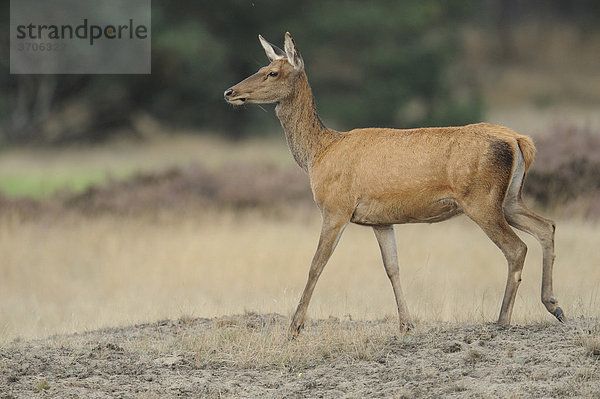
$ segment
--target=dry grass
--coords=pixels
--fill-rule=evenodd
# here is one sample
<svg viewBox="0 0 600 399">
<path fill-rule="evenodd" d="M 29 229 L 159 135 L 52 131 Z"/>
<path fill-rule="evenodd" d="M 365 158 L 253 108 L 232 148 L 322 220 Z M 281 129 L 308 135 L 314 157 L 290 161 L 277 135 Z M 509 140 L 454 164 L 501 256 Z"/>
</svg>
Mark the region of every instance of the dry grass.
<svg viewBox="0 0 600 399">
<path fill-rule="evenodd" d="M 362 360 L 377 361 L 384 359 L 391 346 L 402 340 L 410 341 L 412 338 L 400 335 L 396 324 L 391 322 L 355 323 L 348 321 L 341 324 L 339 319 L 331 318 L 314 326 L 308 325 L 307 329 L 296 340 L 290 340 L 288 334 L 288 319 L 277 315 L 261 315 L 249 313 L 243 315 L 213 319 L 209 327 L 201 330 L 195 329 L 191 334 L 174 337 L 168 346 L 166 353 L 193 353 L 195 367 L 213 367 L 232 366 L 238 368 L 270 368 L 294 370 L 300 370 L 333 361 L 354 362 Z"/>
<path fill-rule="evenodd" d="M 136 353 L 140 357 L 165 363 L 175 363 L 183 357 L 187 358 L 190 364 L 198 368 L 210 368 L 233 367 L 239 369 L 275 369 L 291 371 L 298 371 L 333 362 L 354 363 L 360 361 L 385 362 L 386 357 L 401 347 L 413 347 L 418 339 L 414 334 L 401 333 L 397 327 L 397 323 L 391 318 L 369 321 L 340 320 L 334 317 L 325 320 L 309 321 L 303 333 L 293 340 L 288 335 L 289 318 L 277 314 L 260 314 L 251 312 L 237 315 L 218 317 L 211 319 L 184 317 L 177 320 L 159 321 L 154 323 L 101 330 L 75 336 L 56 335 L 46 341 L 49 350 L 68 347 L 80 352 L 91 347 L 102 357 L 109 357 L 111 351 Z M 435 331 L 436 327 L 429 325 L 424 329 L 420 326 L 415 333 Z"/>
<path fill-rule="evenodd" d="M 0 342 L 20 337 L 28 338 L 182 316 L 212 316 L 241 313 L 247 310 L 288 315 L 293 311 L 304 283 L 319 231 L 319 217 L 291 216 L 285 219 L 265 218 L 261 213 L 207 212 L 164 215 L 160 217 L 119 217 L 108 215 L 91 218 L 67 215 L 62 219 L 27 220 L 6 216 L 0 220 Z M 420 322 L 485 322 L 496 319 L 504 287 L 506 268 L 502 255 L 477 227 L 463 217 L 443 224 L 398 226 L 397 233 L 403 284 L 410 308 Z M 312 317 L 325 318 L 330 316 L 369 319 L 395 316 L 393 294 L 382 267 L 376 240 L 369 228 L 349 226 L 318 284 L 309 312 Z M 600 228 L 597 224 L 573 221 L 559 221 L 557 235 L 556 292 L 568 316 L 599 317 L 600 256 L 594 245 L 600 240 Z M 538 322 L 551 319 L 539 301 L 541 258 L 538 244 L 528 236 L 523 236 L 530 248 L 513 318 L 516 323 Z"/>
<path fill-rule="evenodd" d="M 217 316 L 253 311 L 288 315 L 293 312 L 307 276 L 310 260 L 316 245 L 320 221 L 315 208 L 297 207 L 283 218 L 281 213 L 268 210 L 238 212 L 220 207 L 197 205 L 184 210 L 180 202 L 170 208 L 127 216 L 105 212 L 89 218 L 73 211 L 22 217 L 6 212 L 0 218 L 0 345 L 18 337 L 30 338 L 168 318 Z M 397 226 L 403 287 L 411 310 L 419 322 L 481 323 L 496 320 L 504 288 L 506 269 L 504 257 L 476 226 L 463 217 L 443 224 Z M 285 165 L 292 162 L 283 141 L 257 141 L 234 144 L 213 138 L 180 136 L 146 143 L 125 143 L 92 149 L 10 150 L 0 158 L 0 176 L 51 176 L 89 170 L 115 173 L 119 170 L 154 171 L 195 162 L 217 168 L 235 160 L 252 166 L 254 174 L 234 173 L 239 176 L 225 184 L 239 196 L 245 190 L 277 191 L 277 187 L 257 183 L 256 174 L 265 173 L 261 182 L 272 183 L 273 173 L 261 168 L 266 164 Z M 373 233 L 367 227 L 349 226 L 318 284 L 308 315 L 314 318 L 396 319 L 394 301 Z M 567 316 L 599 317 L 600 256 L 594 247 L 600 238 L 600 226 L 594 221 L 558 220 L 555 289 Z M 541 258 L 539 246 L 530 236 L 522 235 L 530 248 L 513 318 L 518 324 L 552 320 L 539 301 Z M 108 189 L 105 194 L 123 197 L 137 207 L 142 191 L 126 191 L 126 184 L 114 193 Z M 234 341 L 221 337 L 204 337 L 227 353 L 226 345 L 249 338 L 238 334 Z M 249 330 L 256 345 L 267 338 L 254 330 Z M 272 334 L 284 335 L 285 325 L 274 325 Z M 267 352 L 282 351 L 282 347 L 264 347 Z M 228 191 L 216 201 L 231 197 Z M 278 179 L 290 185 L 282 173 Z M 356 337 L 341 337 L 352 343 Z"/>
<path fill-rule="evenodd" d="M 596 357 L 600 357 L 600 324 L 595 324 L 590 326 L 580 327 L 577 332 L 575 338 L 575 342 L 582 347 L 583 347 L 586 354 L 592 356 Z"/>
</svg>

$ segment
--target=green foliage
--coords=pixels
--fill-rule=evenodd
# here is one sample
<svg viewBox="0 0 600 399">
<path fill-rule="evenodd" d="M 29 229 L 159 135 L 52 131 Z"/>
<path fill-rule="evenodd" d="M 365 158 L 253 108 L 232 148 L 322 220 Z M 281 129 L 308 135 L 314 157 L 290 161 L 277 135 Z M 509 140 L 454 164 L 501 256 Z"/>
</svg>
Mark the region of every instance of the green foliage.
<svg viewBox="0 0 600 399">
<path fill-rule="evenodd" d="M 91 187 L 97 186 L 112 180 L 123 179 L 132 175 L 133 171 L 112 171 L 110 175 L 100 170 L 74 170 L 70 172 L 47 174 L 34 174 L 30 173 L 10 174 L 4 174 L 0 175 L 0 193 L 5 196 L 10 198 L 25 197 L 37 199 L 42 199 L 61 192 L 80 193 Z"/>
<path fill-rule="evenodd" d="M 203 3 L 201 8 L 186 2 L 177 2 L 177 10 L 163 2 L 160 6 L 172 17 L 174 12 L 181 21 L 175 25 L 169 25 L 157 33 L 155 50 L 162 59 L 167 58 L 176 63 L 179 79 L 170 78 L 169 95 L 179 89 L 178 97 L 160 102 L 165 111 L 181 113 L 181 119 L 224 130 L 235 136 L 274 128 L 273 118 L 257 108 L 233 113 L 222 100 L 221 92 L 268 63 L 256 38 L 259 32 L 276 45 L 282 46 L 284 31 L 292 32 L 303 56 L 319 109 L 324 120 L 339 128 L 375 125 L 400 127 L 409 125 L 450 124 L 479 120 L 481 109 L 473 87 L 464 101 L 458 102 L 453 93 L 454 89 L 444 79 L 444 74 L 458 51 L 455 23 L 466 14 L 468 1 L 442 2 L 430 0 L 388 1 L 375 2 L 289 1 L 284 4 L 270 0 L 252 2 L 236 1 Z M 403 118 L 401 109 L 416 99 L 424 104 L 425 110 L 419 118 Z M 182 98 L 190 101 L 180 105 L 176 100 Z"/>
<path fill-rule="evenodd" d="M 115 130 L 114 126 L 127 125 L 129 117 L 139 111 L 148 112 L 169 124 L 217 130 L 234 137 L 278 130 L 278 123 L 271 113 L 256 107 L 232 110 L 222 99 L 223 91 L 266 64 L 267 60 L 256 38 L 259 33 L 275 44 L 282 46 L 284 31 L 291 31 L 304 58 L 319 110 L 326 123 L 338 128 L 373 126 L 407 127 L 421 125 L 446 125 L 479 120 L 481 108 L 475 89 L 456 70 L 451 77 L 448 72 L 459 55 L 457 26 L 469 13 L 470 0 L 440 1 L 428 0 L 380 1 L 375 2 L 312 0 L 291 0 L 284 2 L 272 0 L 240 1 L 155 0 L 152 4 L 152 76 L 124 76 L 114 75 L 78 77 L 58 76 L 52 100 L 52 113 L 57 114 L 70 103 L 87 104 L 91 120 L 82 128 L 63 132 L 61 137 L 51 139 L 58 142 L 73 139 L 98 140 Z M 44 78 L 13 77 L 0 83 L 8 91 L 0 99 L 0 117 L 10 138 L 49 140 L 43 137 L 44 116 L 35 115 L 33 106 L 28 127 L 11 130 L 10 109 L 19 87 L 37 87 Z M 418 113 L 410 112 L 410 106 L 420 103 Z M 463 92 L 459 101 L 456 94 L 459 89 Z M 36 104 L 35 96 L 30 102 Z"/>
</svg>

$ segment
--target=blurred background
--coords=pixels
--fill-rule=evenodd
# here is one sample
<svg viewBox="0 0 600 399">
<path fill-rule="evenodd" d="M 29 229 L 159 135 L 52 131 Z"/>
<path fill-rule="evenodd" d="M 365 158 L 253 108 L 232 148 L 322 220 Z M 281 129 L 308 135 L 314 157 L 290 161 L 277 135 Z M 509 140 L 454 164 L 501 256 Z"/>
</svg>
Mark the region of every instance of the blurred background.
<svg viewBox="0 0 600 399">
<path fill-rule="evenodd" d="M 9 75 L 9 1 L 0 3 L 0 214 L 0 321 L 8 336 L 33 335 L 184 313 L 212 314 L 243 309 L 249 303 L 258 310 L 291 310 L 304 279 L 318 231 L 318 213 L 313 205 L 307 178 L 293 162 L 271 105 L 233 108 L 223 101 L 223 91 L 268 63 L 256 36 L 260 34 L 281 48 L 285 31 L 291 32 L 303 56 L 321 119 L 334 129 L 377 126 L 402 128 L 464 124 L 485 121 L 504 125 L 534 138 L 539 152 L 525 187 L 526 200 L 542 213 L 568 222 L 573 239 L 565 244 L 589 270 L 597 270 L 598 260 L 582 256 L 582 243 L 597 241 L 598 228 L 577 223 L 595 223 L 600 213 L 600 1 L 594 0 L 415 0 L 389 1 L 265 0 L 243 1 L 153 0 L 152 5 L 152 75 Z M 286 236 L 306 239 L 304 248 L 290 247 L 280 254 L 279 263 L 299 259 L 295 281 L 274 281 L 267 287 L 261 276 L 280 273 L 272 256 L 272 241 L 258 238 L 265 229 L 275 241 Z M 361 306 L 379 307 L 379 300 L 358 296 L 338 308 L 341 294 L 357 291 L 337 280 L 324 309 L 351 313 Z M 485 284 L 464 302 L 481 299 L 481 312 L 487 317 L 496 313 L 497 294 L 485 296 Z M 407 293 L 428 292 L 428 274 L 421 269 Z M 383 275 L 369 295 L 389 294 L 381 303 L 393 305 Z M 446 320 L 462 302 L 433 316 L 424 311 L 421 317 Z M 239 257 L 221 264 L 219 258 L 240 242 Z M 580 309 L 597 308 L 597 296 L 581 298 Z M 238 293 L 225 301 L 214 287 L 226 287 Z M 503 271 L 489 282 L 500 293 Z M 430 248 L 432 243 L 415 238 L 414 248 Z M 199 277 L 209 269 L 220 284 Z M 147 308 L 152 298 L 162 298 L 164 305 Z M 589 231 L 582 242 L 576 240 L 578 230 Z M 459 241 L 473 240 L 482 233 L 476 231 Z M 429 265 L 429 257 L 415 261 L 417 266 Z M 356 272 L 358 287 L 368 277 Z M 357 235 L 354 242 L 359 249 L 364 236 Z M 215 224 L 222 240 L 213 241 Z M 267 296 L 249 302 L 259 291 Z M 446 280 L 434 284 L 457 287 Z M 377 256 L 374 240 L 369 250 Z"/>
<path fill-rule="evenodd" d="M 75 141 L 97 142 L 128 130 L 135 134 L 136 119 L 146 114 L 167 125 L 214 131 L 233 138 L 276 133 L 278 128 L 272 117 L 254 109 L 243 112 L 231 112 L 222 101 L 223 90 L 266 63 L 266 59 L 255 37 L 259 33 L 281 46 L 285 30 L 292 32 L 302 51 L 323 119 L 336 128 L 377 125 L 405 127 L 456 124 L 489 119 L 519 124 L 514 128 L 532 130 L 547 121 L 529 116 L 525 113 L 550 114 L 542 111 L 560 108 L 566 114 L 561 117 L 583 123 L 599 117 L 592 112 L 599 102 L 599 29 L 600 5 L 594 0 L 567 1 L 482 0 L 377 2 L 291 1 L 284 4 L 274 1 L 157 1 L 152 2 L 153 38 L 152 76 L 12 76 L 8 74 L 8 24 L 2 24 L 2 45 L 0 118 L 3 144 L 32 143 L 58 144 Z M 4 20 L 8 17 L 8 3 L 3 1 Z"/>
<path fill-rule="evenodd" d="M 274 1 L 152 1 L 152 75 L 9 75 L 8 22 L 1 25 L 0 68 L 0 150 L 95 145 L 124 139 L 144 142 L 177 132 L 230 139 L 275 138 L 281 143 L 282 132 L 270 106 L 233 109 L 222 100 L 223 91 L 267 63 L 257 39 L 258 32 L 281 47 L 285 30 L 292 32 L 303 55 L 321 117 L 331 128 L 444 126 L 483 121 L 502 124 L 539 139 L 542 153 L 532 176 L 531 195 L 543 205 L 555 205 L 574 193 L 546 191 L 571 189 L 571 173 L 579 172 L 587 179 L 598 171 L 597 140 L 600 116 L 600 4 L 593 0 L 564 1 L 483 0 L 375 2 L 289 1 L 284 4 Z M 80 191 L 103 178 L 131 176 L 131 167 L 97 168 L 71 182 L 46 182 L 46 188 L 29 187 L 9 170 L 0 170 L 0 190 L 7 196 L 54 192 L 53 184 Z M 599 182 L 586 180 L 572 190 L 588 190 Z M 0 8 L 6 22 L 10 11 L 7 1 Z"/>
</svg>

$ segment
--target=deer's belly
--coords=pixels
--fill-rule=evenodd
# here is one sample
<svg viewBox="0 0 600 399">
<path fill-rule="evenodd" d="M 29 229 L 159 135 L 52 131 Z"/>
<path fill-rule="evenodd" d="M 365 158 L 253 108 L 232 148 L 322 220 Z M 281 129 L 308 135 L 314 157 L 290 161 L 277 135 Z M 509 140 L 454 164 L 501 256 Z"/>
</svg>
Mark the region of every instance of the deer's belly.
<svg viewBox="0 0 600 399">
<path fill-rule="evenodd" d="M 358 224 L 369 225 L 399 224 L 408 223 L 433 223 L 443 221 L 462 213 L 462 211 L 456 201 L 450 198 L 444 198 L 429 202 L 419 202 L 385 201 L 374 199 L 361 199 L 358 203 L 351 218 L 351 222 Z"/>
</svg>

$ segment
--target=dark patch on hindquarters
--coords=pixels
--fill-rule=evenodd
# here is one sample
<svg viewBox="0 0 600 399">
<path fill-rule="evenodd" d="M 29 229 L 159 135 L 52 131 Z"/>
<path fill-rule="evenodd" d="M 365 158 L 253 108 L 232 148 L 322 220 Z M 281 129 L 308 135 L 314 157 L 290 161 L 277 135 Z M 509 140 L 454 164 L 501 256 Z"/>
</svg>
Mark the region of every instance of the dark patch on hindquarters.
<svg viewBox="0 0 600 399">
<path fill-rule="evenodd" d="M 496 140 L 491 142 L 489 148 L 493 163 L 496 167 L 509 175 L 512 171 L 514 160 L 514 156 L 513 151 L 509 143 L 500 140 Z"/>
<path fill-rule="evenodd" d="M 482 188 L 495 198 L 501 213 L 503 203 L 511 180 L 514 158 L 513 150 L 509 142 L 498 139 L 494 140 L 490 140 L 488 150 L 486 154 L 486 171 L 489 175 L 485 176 Z"/>
</svg>

